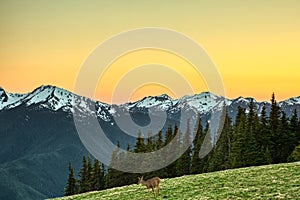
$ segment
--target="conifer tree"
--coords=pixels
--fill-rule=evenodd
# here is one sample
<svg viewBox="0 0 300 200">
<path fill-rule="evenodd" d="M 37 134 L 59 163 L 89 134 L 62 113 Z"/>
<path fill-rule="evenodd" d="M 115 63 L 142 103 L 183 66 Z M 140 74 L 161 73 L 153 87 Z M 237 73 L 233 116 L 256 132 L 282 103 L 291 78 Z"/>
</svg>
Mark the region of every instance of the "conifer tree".
<svg viewBox="0 0 300 200">
<path fill-rule="evenodd" d="M 144 137 L 143 139 L 142 134 L 140 130 L 138 132 L 138 136 L 136 140 L 134 151 L 135 153 L 146 152 L 146 146 L 144 141 Z"/>
<path fill-rule="evenodd" d="M 201 138 L 203 134 L 203 127 L 202 127 L 200 115 L 198 115 L 196 124 L 195 129 L 194 131 L 196 132 L 195 137 L 193 143 L 193 148 L 194 146 L 193 153 L 191 164 L 191 174 L 195 174 L 200 173 L 200 166 L 201 160 L 199 156 L 199 153 L 201 145 Z"/>
<path fill-rule="evenodd" d="M 213 144 L 212 145 L 210 134 L 211 136 L 210 129 L 210 125 L 208 121 L 206 121 L 205 130 L 204 128 L 203 133 L 201 137 L 200 138 L 200 147 L 198 157 L 199 155 L 200 161 L 198 164 L 198 172 L 200 173 L 204 173 L 208 172 L 209 164 L 211 162 L 211 158 L 213 153 L 213 151 L 211 151 Z"/>
<path fill-rule="evenodd" d="M 289 130 L 293 136 L 293 143 L 295 147 L 297 145 L 300 138 L 299 139 L 300 133 L 297 131 L 299 131 L 298 127 L 298 123 L 300 123 L 298 120 L 298 114 L 296 109 L 295 108 L 292 116 L 290 120 L 289 126 Z"/>
<path fill-rule="evenodd" d="M 264 162 L 261 164 L 271 164 L 272 163 L 272 159 L 268 146 L 267 146 L 264 152 L 265 152 L 264 155 Z"/>
<path fill-rule="evenodd" d="M 300 143 L 299 145 L 295 147 L 295 148 L 291 154 L 288 158 L 288 162 L 293 162 L 300 161 Z"/>
<path fill-rule="evenodd" d="M 269 126 L 269 121 L 266 113 L 266 109 L 265 105 L 263 105 L 260 118 L 259 130 L 259 134 L 256 138 L 259 144 L 262 148 L 267 149 L 265 148 L 272 145 L 270 143 L 271 137 L 270 133 L 271 134 Z"/>
<path fill-rule="evenodd" d="M 147 143 L 145 148 L 146 150 L 146 152 L 152 152 L 154 149 L 153 135 L 151 129 L 148 133 Z"/>
<path fill-rule="evenodd" d="M 88 156 L 87 161 L 87 184 L 86 182 L 87 186 L 89 192 L 90 191 L 93 189 L 92 186 L 93 182 L 92 171 L 93 171 L 92 162 L 90 156 Z"/>
<path fill-rule="evenodd" d="M 100 190 L 105 188 L 104 172 L 104 168 L 103 167 L 97 159 L 94 160 L 94 161 L 92 173 L 92 190 Z"/>
<path fill-rule="evenodd" d="M 165 146 L 172 141 L 173 137 L 173 130 L 171 125 L 169 123 L 165 136 L 164 146 Z"/>
<path fill-rule="evenodd" d="M 120 176 L 121 172 L 115 169 L 114 170 L 114 166 L 118 166 L 120 161 L 119 157 L 120 155 L 120 144 L 118 140 L 117 147 L 112 153 L 110 163 L 108 169 L 108 171 L 106 177 L 106 184 L 108 188 L 114 187 L 121 186 L 120 182 L 119 181 Z"/>
<path fill-rule="evenodd" d="M 155 149 L 158 150 L 162 148 L 163 146 L 163 140 L 162 131 L 161 129 L 158 133 L 158 138 L 155 143 Z"/>
<path fill-rule="evenodd" d="M 163 152 L 159 151 L 164 145 L 163 136 L 162 130 L 161 129 L 158 133 L 158 137 L 155 143 L 155 149 L 158 150 L 156 153 L 157 157 L 157 162 L 162 163 L 166 162 L 165 161 L 165 155 L 163 155 Z M 165 167 L 161 169 L 160 169 L 155 172 L 154 171 L 155 176 L 161 177 L 162 178 L 166 178 L 168 174 L 167 175 L 166 167 Z"/>
<path fill-rule="evenodd" d="M 273 163 L 279 163 L 280 161 L 279 155 L 280 153 L 280 149 L 278 145 L 276 144 L 280 139 L 280 134 L 278 128 L 279 128 L 280 110 L 280 109 L 275 99 L 275 95 L 273 92 L 271 100 L 271 109 L 269 119 L 270 130 L 271 132 L 270 137 L 271 135 L 270 141 L 271 141 L 268 147 L 269 147 L 270 152 L 272 157 Z"/>
<path fill-rule="evenodd" d="M 231 119 L 228 115 L 226 111 L 223 112 L 226 112 L 225 116 L 224 125 L 221 132 L 220 136 L 212 153 L 212 155 L 211 159 L 209 163 L 208 171 L 213 171 L 222 170 L 230 168 L 231 145 L 232 141 L 232 132 Z"/>
<path fill-rule="evenodd" d="M 173 139 L 174 135 L 179 134 L 179 131 L 175 132 L 176 130 L 173 133 L 173 130 L 171 124 L 169 124 L 166 132 L 165 137 L 164 145 L 166 149 L 167 153 L 167 157 L 166 161 L 167 160 L 171 159 L 168 156 L 171 156 L 173 152 L 177 150 L 178 147 L 174 146 L 177 144 L 177 140 L 176 143 Z M 167 173 L 167 177 L 175 177 L 176 175 L 176 161 L 167 166 L 166 169 L 165 169 Z"/>
<path fill-rule="evenodd" d="M 278 151 L 278 162 L 283 163 L 281 162 L 286 162 L 288 157 L 294 149 L 295 148 L 296 138 L 295 134 L 293 131 L 289 130 L 290 126 L 288 122 L 288 120 L 285 113 L 283 112 L 282 112 L 280 120 L 279 128 L 278 129 L 280 136 L 277 140 L 277 143 L 276 143 Z"/>
<path fill-rule="evenodd" d="M 89 191 L 90 188 L 88 176 L 88 170 L 87 161 L 85 156 L 83 156 L 82 162 L 82 166 L 79 172 L 79 192 L 82 193 Z"/>
<path fill-rule="evenodd" d="M 70 161 L 69 163 L 69 173 L 66 188 L 65 186 L 65 190 L 64 194 L 65 196 L 74 195 L 76 192 L 76 180 L 74 176 L 74 170 L 72 165 Z"/>
<path fill-rule="evenodd" d="M 244 145 L 246 146 L 244 154 L 245 161 L 244 166 L 252 166 L 262 164 L 264 161 L 264 151 L 263 153 L 261 147 L 259 144 L 257 138 L 259 134 L 258 127 L 259 129 L 259 120 L 258 118 L 256 108 L 255 110 L 253 99 L 251 99 L 248 108 L 249 106 L 249 112 L 247 116 L 247 125 L 245 133 L 245 135 L 243 136 L 245 144 Z"/>
<path fill-rule="evenodd" d="M 188 119 L 187 124 L 187 129 L 182 139 L 183 140 L 183 144 L 179 143 L 177 147 L 182 148 L 183 148 L 188 145 L 187 149 L 185 151 L 181 156 L 176 163 L 176 168 L 177 176 L 187 175 L 190 174 L 191 155 L 191 148 L 189 144 L 191 143 L 190 141 L 191 135 L 190 126 L 190 122 Z"/>
<path fill-rule="evenodd" d="M 245 151 L 246 147 L 245 145 L 247 140 L 245 132 L 246 132 L 246 118 L 245 109 L 240 107 L 238 107 L 238 112 L 236 118 L 236 122 L 233 131 L 233 138 L 231 154 L 231 167 L 236 168 L 245 166 Z"/>
</svg>

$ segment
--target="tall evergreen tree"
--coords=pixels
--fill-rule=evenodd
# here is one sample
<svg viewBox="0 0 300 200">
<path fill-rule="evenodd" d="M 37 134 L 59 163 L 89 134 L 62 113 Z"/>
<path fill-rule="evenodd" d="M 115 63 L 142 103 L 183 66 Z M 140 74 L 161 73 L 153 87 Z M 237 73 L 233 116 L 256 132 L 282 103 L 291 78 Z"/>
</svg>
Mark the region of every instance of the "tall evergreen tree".
<svg viewBox="0 0 300 200">
<path fill-rule="evenodd" d="M 121 177 L 119 176 L 123 173 L 119 171 L 115 169 L 114 170 L 114 166 L 118 166 L 120 163 L 120 144 L 118 140 L 117 146 L 112 153 L 110 162 L 107 173 L 106 178 L 106 185 L 108 188 L 121 186 L 120 181 L 119 181 Z"/>
<path fill-rule="evenodd" d="M 204 128 L 203 133 L 201 137 L 200 138 L 200 147 L 198 157 L 199 155 L 200 161 L 198 164 L 198 172 L 200 173 L 204 173 L 208 172 L 209 164 L 211 160 L 213 152 L 212 150 L 211 152 L 212 147 L 213 147 L 210 130 L 210 125 L 208 121 L 206 121 L 205 130 Z"/>
<path fill-rule="evenodd" d="M 196 125 L 194 131 L 196 132 L 195 137 L 193 143 L 193 148 L 194 146 L 193 153 L 191 164 L 191 174 L 195 174 L 200 173 L 200 166 L 201 160 L 199 156 L 199 153 L 201 145 L 201 138 L 203 134 L 203 128 L 201 123 L 201 119 L 200 115 L 198 115 Z"/>
<path fill-rule="evenodd" d="M 176 131 L 178 132 L 175 131 L 179 129 L 178 128 L 174 128 L 174 133 L 171 125 L 168 125 L 167 132 L 166 130 L 164 145 L 167 152 L 167 155 L 164 155 L 168 158 L 165 160 L 170 160 L 172 155 L 174 155 L 174 151 L 177 151 L 178 146 L 177 145 L 177 141 L 174 141 L 173 139 L 175 135 L 180 133 L 180 131 Z M 166 167 L 167 177 L 175 177 L 177 173 L 176 172 L 176 161 L 174 161 L 174 162 L 170 164 Z"/>
<path fill-rule="evenodd" d="M 190 126 L 190 122 L 188 119 L 187 124 L 187 129 L 185 133 L 182 138 L 182 143 L 183 144 L 179 143 L 179 148 L 184 148 L 184 150 L 186 146 L 188 146 L 184 153 L 181 156 L 176 163 L 176 168 L 177 176 L 187 175 L 190 174 L 191 155 L 191 146 L 189 145 L 191 142 L 191 135 Z"/>
<path fill-rule="evenodd" d="M 279 128 L 280 118 L 280 108 L 277 104 L 275 97 L 275 96 L 274 92 L 272 95 L 271 102 L 271 109 L 269 117 L 269 122 L 271 134 L 269 135 L 271 136 L 270 141 L 269 149 L 274 163 L 279 163 L 280 161 L 279 155 L 280 153 L 280 147 L 276 144 L 280 139 L 280 134 L 278 128 Z"/>
<path fill-rule="evenodd" d="M 269 147 L 270 146 L 274 145 L 272 141 L 271 140 L 271 134 L 268 117 L 266 113 L 266 109 L 265 105 L 263 105 L 259 122 L 259 129 L 258 131 L 259 133 L 256 138 L 259 145 L 261 149 L 261 151 L 264 155 L 263 156 L 263 162 L 260 164 L 271 164 L 272 162 L 272 157 L 270 152 Z"/>
<path fill-rule="evenodd" d="M 82 193 L 89 191 L 90 187 L 88 171 L 88 166 L 87 161 L 85 156 L 83 156 L 82 162 L 82 166 L 79 172 L 79 192 Z"/>
<path fill-rule="evenodd" d="M 150 152 L 154 151 L 155 145 L 153 141 L 153 135 L 151 129 L 148 133 L 147 143 L 145 147 L 146 151 L 146 152 Z"/>
<path fill-rule="evenodd" d="M 212 155 L 211 159 L 209 163 L 208 171 L 213 171 L 222 170 L 230 168 L 231 144 L 233 139 L 232 138 L 232 132 L 231 119 L 228 115 L 226 111 L 224 111 L 225 114 L 224 125 L 221 132 L 220 136 L 212 153 Z"/>
<path fill-rule="evenodd" d="M 92 174 L 93 169 L 92 162 L 90 156 L 88 156 L 87 161 L 87 179 L 88 191 L 90 191 L 94 188 L 92 188 L 93 181 L 92 177 L 93 179 Z"/>
<path fill-rule="evenodd" d="M 266 149 L 263 149 L 262 147 L 262 152 L 264 152 L 264 163 L 262 164 L 271 164 L 272 162 L 272 158 L 268 147 L 267 145 Z"/>
<path fill-rule="evenodd" d="M 245 132 L 246 132 L 246 118 L 245 109 L 240 107 L 238 107 L 238 113 L 237 113 L 235 125 L 233 131 L 233 138 L 232 145 L 231 156 L 230 161 L 232 169 L 233 168 L 241 167 L 245 166 L 245 149 L 247 148 L 245 145 L 247 140 Z"/>
<path fill-rule="evenodd" d="M 278 160 L 280 163 L 285 162 L 287 162 L 287 159 L 288 157 L 294 149 L 295 147 L 296 138 L 295 133 L 288 129 L 290 128 L 288 121 L 288 120 L 285 113 L 283 112 L 282 112 L 280 120 L 279 128 L 278 129 L 280 136 L 277 140 L 276 146 L 277 145 L 278 152 L 277 157 L 278 155 Z"/>
<path fill-rule="evenodd" d="M 162 131 L 161 129 L 158 133 L 158 137 L 155 143 L 155 149 L 158 150 L 162 148 L 163 146 L 163 140 Z"/>
<path fill-rule="evenodd" d="M 257 140 L 260 145 L 261 146 L 265 148 L 269 146 L 270 144 L 271 134 L 269 126 L 269 121 L 266 113 L 266 109 L 265 105 L 263 105 L 260 118 L 259 131 L 259 135 L 257 136 Z"/>
<path fill-rule="evenodd" d="M 164 146 L 168 145 L 172 140 L 173 138 L 173 130 L 171 124 L 169 124 L 166 132 L 165 137 Z"/>
<path fill-rule="evenodd" d="M 100 190 L 105 188 L 105 182 L 104 171 L 103 164 L 100 163 L 99 160 L 95 159 L 94 161 L 92 173 L 92 190 Z"/>
<path fill-rule="evenodd" d="M 247 124 L 245 133 L 246 134 L 242 137 L 245 138 L 244 142 L 246 142 L 244 145 L 246 146 L 244 154 L 245 160 L 244 166 L 251 166 L 258 165 L 264 163 L 264 152 L 262 152 L 262 148 L 259 144 L 257 137 L 259 136 L 259 120 L 258 118 L 256 108 L 255 110 L 253 99 L 251 99 L 248 108 L 249 108 L 249 112 L 247 116 Z"/>
<path fill-rule="evenodd" d="M 157 162 L 162 163 L 166 162 L 165 161 L 165 155 L 160 151 L 159 151 L 164 145 L 163 137 L 163 133 L 161 129 L 158 133 L 158 137 L 155 143 L 155 149 L 157 150 L 156 152 L 157 158 Z M 165 167 L 161 169 L 160 169 L 153 173 L 156 176 L 163 178 L 166 178 L 168 175 L 166 169 L 166 167 Z"/>
<path fill-rule="evenodd" d="M 293 143 L 295 147 L 297 145 L 300 138 L 299 137 L 300 135 L 298 127 L 298 123 L 300 123 L 298 120 L 298 114 L 296 109 L 295 108 L 292 116 L 290 120 L 289 126 L 289 130 L 292 135 L 293 133 Z"/>
<path fill-rule="evenodd" d="M 74 176 L 74 170 L 72 165 L 70 161 L 69 163 L 69 173 L 66 188 L 65 186 L 65 190 L 64 194 L 65 196 L 74 195 L 76 192 L 76 180 Z"/>
<path fill-rule="evenodd" d="M 138 137 L 137 137 L 135 146 L 134 151 L 135 153 L 146 152 L 146 146 L 144 141 L 144 137 L 143 139 L 142 134 L 140 130 L 138 132 Z"/>
</svg>

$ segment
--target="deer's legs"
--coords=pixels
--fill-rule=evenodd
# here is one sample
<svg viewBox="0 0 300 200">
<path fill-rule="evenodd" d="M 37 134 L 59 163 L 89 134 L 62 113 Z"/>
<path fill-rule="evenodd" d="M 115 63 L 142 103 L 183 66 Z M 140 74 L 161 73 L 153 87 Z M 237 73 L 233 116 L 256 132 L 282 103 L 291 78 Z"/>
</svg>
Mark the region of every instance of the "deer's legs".
<svg viewBox="0 0 300 200">
<path fill-rule="evenodd" d="M 154 187 L 151 188 L 155 198 L 156 195 L 155 194 Z"/>
</svg>

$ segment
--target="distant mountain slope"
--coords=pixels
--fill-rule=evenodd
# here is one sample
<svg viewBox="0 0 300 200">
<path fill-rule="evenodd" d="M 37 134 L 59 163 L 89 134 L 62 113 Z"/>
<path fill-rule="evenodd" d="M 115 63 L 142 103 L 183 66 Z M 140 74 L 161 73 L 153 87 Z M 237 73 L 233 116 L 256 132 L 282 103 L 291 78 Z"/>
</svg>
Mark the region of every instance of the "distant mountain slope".
<svg viewBox="0 0 300 200">
<path fill-rule="evenodd" d="M 299 199 L 300 183 L 300 162 L 293 163 L 272 165 L 235 169 L 195 175 L 191 175 L 168 179 L 161 180 L 161 187 L 160 194 L 154 199 L 240 199 Z M 61 198 L 57 198 L 54 200 L 75 200 L 83 199 L 87 200 L 94 199 L 108 200 L 117 199 L 123 200 L 140 199 L 148 199 L 148 194 L 147 189 L 143 186 L 134 184 L 132 185 L 109 189 L 101 191 L 97 191 Z M 150 198 L 154 200 L 152 192 Z"/>
<path fill-rule="evenodd" d="M 149 111 L 165 112 L 167 117 L 164 128 L 169 124 L 179 123 L 181 111 L 191 111 L 195 113 L 200 113 L 204 123 L 210 117 L 211 111 L 221 109 L 224 102 L 227 107 L 228 112 L 231 117 L 235 116 L 238 106 L 247 108 L 250 98 L 227 99 L 207 92 L 174 100 L 166 95 L 146 97 L 136 102 L 132 102 L 119 105 L 111 105 L 86 98 L 53 86 L 42 86 L 27 94 L 10 94 L 0 87 L 0 186 L 0 199 L 40 199 L 46 197 L 61 196 L 67 179 L 67 168 L 69 160 L 73 163 L 76 171 L 80 168 L 82 155 L 88 155 L 88 151 L 83 145 L 77 133 L 73 116 L 75 112 L 79 119 L 88 124 L 88 117 L 95 116 L 109 139 L 114 143 L 121 140 L 121 147 L 126 148 L 128 143 L 134 144 L 135 138 L 124 133 L 115 121 L 122 121 L 124 116 L 129 115 L 134 122 L 142 127 L 150 123 Z M 281 109 L 286 112 L 288 118 L 296 108 L 300 114 L 300 96 L 279 102 Z M 266 102 L 258 102 L 254 101 L 259 114 L 262 106 L 266 106 L 268 112 L 270 108 L 270 104 Z M 136 127 L 127 127 L 130 132 L 137 132 Z"/>
<path fill-rule="evenodd" d="M 95 111 L 98 116 L 105 121 L 109 121 L 114 117 L 118 116 L 117 110 L 118 111 L 146 110 L 150 108 L 155 108 L 156 110 L 160 110 L 173 112 L 187 105 L 202 114 L 209 113 L 211 109 L 218 106 L 219 101 L 222 97 L 206 92 L 200 94 L 196 94 L 192 96 L 185 96 L 179 99 L 174 100 L 165 94 L 158 96 L 150 96 L 136 102 L 127 103 L 119 105 L 111 105 L 89 99 L 85 97 L 82 97 L 57 87 L 47 85 L 49 86 L 42 86 L 27 94 L 12 94 L 4 91 L 4 89 L 0 87 L 0 110 L 7 110 L 15 108 L 21 105 L 29 106 L 34 105 L 39 105 L 40 108 L 47 108 L 53 111 L 62 110 L 67 112 L 69 111 L 74 112 L 73 107 L 75 107 L 82 112 L 93 114 Z M 298 97 L 294 97 L 278 103 L 281 108 L 287 114 L 288 118 L 296 108 L 300 112 L 300 96 Z M 224 99 L 225 103 L 228 108 L 229 115 L 237 110 L 237 106 L 246 107 L 252 98 L 247 98 L 239 97 L 235 99 Z M 259 113 L 264 104 L 267 108 L 268 112 L 271 103 L 265 102 L 257 102 L 254 98 L 253 100 Z M 95 104 L 97 109 L 91 107 Z"/>
</svg>

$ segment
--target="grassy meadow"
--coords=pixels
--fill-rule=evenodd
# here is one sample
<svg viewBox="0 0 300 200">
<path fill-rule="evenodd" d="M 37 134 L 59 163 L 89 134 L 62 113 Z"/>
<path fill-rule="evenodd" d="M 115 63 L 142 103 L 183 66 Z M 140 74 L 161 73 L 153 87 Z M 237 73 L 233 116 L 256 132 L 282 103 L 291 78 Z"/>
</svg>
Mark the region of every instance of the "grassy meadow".
<svg viewBox="0 0 300 200">
<path fill-rule="evenodd" d="M 110 200 L 114 200 L 118 199 L 123 200 L 161 199 L 213 199 L 300 199 L 300 162 L 293 163 L 281 164 L 235 169 L 196 175 L 191 175 L 168 179 L 162 179 L 160 185 L 161 189 L 159 194 L 155 199 L 152 191 L 149 196 L 145 186 L 135 184 L 122 187 L 114 188 L 101 191 L 97 191 L 61 198 L 57 198 L 54 200 L 79 200 L 83 199 L 92 200 L 101 200 L 105 199 Z"/>
</svg>

